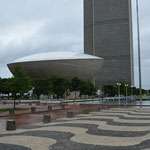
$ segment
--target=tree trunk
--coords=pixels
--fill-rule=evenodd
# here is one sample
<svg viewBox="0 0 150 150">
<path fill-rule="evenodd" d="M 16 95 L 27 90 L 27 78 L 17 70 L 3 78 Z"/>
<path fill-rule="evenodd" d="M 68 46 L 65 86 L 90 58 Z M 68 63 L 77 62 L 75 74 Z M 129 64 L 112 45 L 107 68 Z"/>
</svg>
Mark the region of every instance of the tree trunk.
<svg viewBox="0 0 150 150">
<path fill-rule="evenodd" d="M 22 93 L 21 99 L 23 100 L 24 99 L 24 95 Z"/>
<path fill-rule="evenodd" d="M 64 99 L 65 101 L 66 96 L 64 93 Z"/>
<path fill-rule="evenodd" d="M 15 112 L 15 108 L 16 102 L 15 104 L 16 100 L 16 94 L 14 97 L 14 110 Z"/>
<path fill-rule="evenodd" d="M 75 100 L 76 98 L 76 90 L 75 92 Z"/>
<path fill-rule="evenodd" d="M 14 98 L 14 111 L 15 109 L 15 102 L 16 100 Z"/>
<path fill-rule="evenodd" d="M 75 92 L 75 97 L 74 102 L 75 104 L 76 96 L 76 90 Z"/>
</svg>

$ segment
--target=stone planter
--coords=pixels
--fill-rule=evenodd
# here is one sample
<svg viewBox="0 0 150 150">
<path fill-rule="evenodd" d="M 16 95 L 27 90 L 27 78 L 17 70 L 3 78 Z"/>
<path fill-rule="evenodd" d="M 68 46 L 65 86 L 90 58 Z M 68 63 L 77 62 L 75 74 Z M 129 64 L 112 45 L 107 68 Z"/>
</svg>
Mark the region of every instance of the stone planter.
<svg viewBox="0 0 150 150">
<path fill-rule="evenodd" d="M 43 123 L 50 123 L 51 121 L 51 116 L 49 114 L 45 114 L 43 117 Z"/>
<path fill-rule="evenodd" d="M 36 111 L 36 107 L 31 107 L 31 112 L 35 112 Z"/>
<path fill-rule="evenodd" d="M 6 124 L 6 130 L 12 131 L 10 130 L 16 130 L 16 125 L 15 120 L 8 120 Z"/>
<path fill-rule="evenodd" d="M 89 110 L 88 109 L 84 109 L 84 114 L 89 114 Z"/>
<path fill-rule="evenodd" d="M 48 110 L 51 111 L 52 110 L 52 106 L 48 106 Z"/>
<path fill-rule="evenodd" d="M 68 111 L 67 114 L 67 118 L 73 118 L 73 111 Z"/>
<path fill-rule="evenodd" d="M 109 110 L 109 105 L 105 105 L 105 109 L 108 110 Z"/>
<path fill-rule="evenodd" d="M 96 108 L 96 112 L 100 112 L 101 111 L 100 106 L 97 106 Z"/>
</svg>

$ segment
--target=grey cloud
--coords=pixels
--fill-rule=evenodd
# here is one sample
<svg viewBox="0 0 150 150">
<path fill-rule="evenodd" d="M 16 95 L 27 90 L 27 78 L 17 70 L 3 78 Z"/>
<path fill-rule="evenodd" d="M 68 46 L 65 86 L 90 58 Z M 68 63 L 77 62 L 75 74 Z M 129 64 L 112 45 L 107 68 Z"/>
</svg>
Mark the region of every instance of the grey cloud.
<svg viewBox="0 0 150 150">
<path fill-rule="evenodd" d="M 41 0 L 37 1 L 33 0 L 29 2 L 30 1 L 21 1 L 15 0 L 12 2 L 6 0 L 6 2 L 3 2 L 0 6 L 4 9 L 0 9 L 2 14 L 8 14 L 3 16 L 1 20 L 5 21 L 5 25 L 1 24 L 0 29 L 1 33 L 0 40 L 0 45 L 1 51 L 0 60 L 4 63 L 8 62 L 21 57 L 35 53 L 59 50 L 84 51 L 82 46 L 83 40 L 82 35 L 83 37 L 82 20 L 82 9 L 78 9 L 82 7 L 81 1 L 72 2 L 67 0 L 62 1 L 58 0 L 53 1 L 45 0 L 44 3 Z M 25 36 L 37 27 L 42 21 L 47 22 L 34 33 L 34 32 L 29 36 Z M 22 30 L 26 30 L 19 33 L 18 29 L 20 26 L 25 26 L 25 28 L 23 27 Z M 14 52 L 9 56 L 8 52 Z M 79 20 L 76 16 L 80 16 Z M 10 34 L 13 30 L 14 34 Z M 22 41 L 20 41 L 21 39 L 22 37 Z M 12 35 L 12 40 L 11 38 Z"/>
</svg>

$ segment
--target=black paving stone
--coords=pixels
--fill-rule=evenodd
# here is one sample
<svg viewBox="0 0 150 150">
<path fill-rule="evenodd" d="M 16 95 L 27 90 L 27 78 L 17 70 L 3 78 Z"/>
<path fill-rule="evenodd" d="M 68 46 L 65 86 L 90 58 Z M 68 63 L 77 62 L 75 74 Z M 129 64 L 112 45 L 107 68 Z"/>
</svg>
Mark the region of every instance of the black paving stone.
<svg viewBox="0 0 150 150">
<path fill-rule="evenodd" d="M 32 150 L 30 148 L 17 145 L 7 144 L 0 143 L 0 150 Z"/>
<path fill-rule="evenodd" d="M 143 131 L 137 132 L 133 131 L 135 132 L 131 131 L 133 132 L 129 131 L 118 131 L 104 130 L 98 129 L 98 125 L 93 125 L 86 123 L 88 124 L 73 123 L 74 124 L 70 123 L 66 123 L 68 124 L 64 124 L 54 125 L 57 126 L 62 126 L 73 127 L 77 127 L 86 128 L 88 129 L 87 133 L 93 135 L 107 136 L 114 137 L 136 137 L 143 136 L 150 133 L 150 131 Z"/>
<path fill-rule="evenodd" d="M 52 138 L 58 141 L 57 142 L 57 143 L 49 147 L 49 150 L 140 150 L 146 148 L 150 148 L 150 140 L 145 141 L 140 144 L 132 146 L 119 147 L 107 146 L 101 146 L 97 145 L 85 144 L 74 142 L 70 140 L 74 135 L 71 133 L 62 132 L 52 131 L 48 131 L 44 130 L 46 131 L 38 131 L 26 132 L 19 134 L 13 134 L 16 135 L 22 135 L 35 136 L 39 137 Z M 7 149 L 10 150 L 31 150 L 29 149 Z M 6 148 L 7 144 L 4 144 L 0 147 L 2 148 Z"/>
<path fill-rule="evenodd" d="M 150 126 L 150 123 L 139 123 L 141 124 L 135 123 L 130 123 L 118 122 L 114 122 L 113 119 L 106 119 L 92 118 L 84 118 L 80 119 L 76 119 L 79 120 L 86 120 L 99 121 L 106 121 L 108 125 L 121 126 L 140 126 L 138 127 L 144 126 L 142 127 L 146 126 Z"/>
<path fill-rule="evenodd" d="M 9 134 L 1 135 L 0 133 L 0 137 L 9 136 L 23 136 L 23 135 L 28 136 L 32 136 L 56 139 L 57 143 L 49 147 L 49 150 L 139 150 L 143 149 L 150 148 L 150 140 L 146 140 L 137 145 L 131 146 L 118 147 L 114 146 L 103 146 L 87 144 L 84 144 L 71 141 L 71 138 L 75 135 L 69 132 L 50 131 L 44 130 L 46 131 L 30 131 L 30 129 L 38 129 L 43 127 L 54 126 L 76 127 L 79 127 L 88 129 L 87 134 L 96 135 L 115 137 L 136 137 L 143 136 L 150 133 L 150 131 L 131 132 L 125 131 L 114 131 L 98 129 L 98 125 L 85 124 L 75 123 L 77 122 L 72 123 L 68 123 L 69 120 L 67 119 L 65 120 L 56 120 L 52 122 L 58 122 L 62 124 L 55 125 L 51 125 L 51 123 L 44 125 L 33 125 L 23 126 L 19 128 L 22 129 L 29 129 L 29 131 L 15 134 Z M 119 126 L 138 126 L 142 127 L 146 126 L 150 126 L 150 123 L 132 123 L 131 124 L 130 120 L 138 120 L 142 122 L 142 120 L 150 120 L 149 118 L 133 118 L 125 117 L 121 114 L 135 115 L 136 116 L 140 115 L 143 113 L 139 112 L 137 113 L 139 114 L 133 114 L 129 112 L 120 112 L 116 111 L 118 112 L 105 112 L 106 115 L 99 114 L 95 113 L 95 115 L 93 112 L 92 116 L 115 116 L 121 119 L 128 120 L 129 122 L 130 123 L 115 122 L 112 117 L 112 119 L 92 118 L 85 118 L 82 116 L 75 116 L 77 121 L 78 120 L 86 120 L 91 121 L 89 120 L 96 121 L 106 121 L 108 125 Z M 0 150 L 32 150 L 27 147 L 16 145 L 8 144 L 4 144 L 0 143 Z M 147 114 L 143 114 L 144 115 L 142 116 L 150 116 L 146 111 Z M 118 115 L 111 115 L 114 113 L 118 113 Z"/>
<path fill-rule="evenodd" d="M 97 117 L 104 116 L 108 117 L 106 116 L 111 117 L 118 117 L 119 119 L 132 120 L 150 120 L 150 118 L 145 118 L 143 117 L 139 118 L 135 118 L 131 117 L 133 118 L 129 117 L 126 117 L 122 115 L 105 115 L 97 114 L 93 115 L 92 113 L 92 116 L 99 116 Z"/>
</svg>

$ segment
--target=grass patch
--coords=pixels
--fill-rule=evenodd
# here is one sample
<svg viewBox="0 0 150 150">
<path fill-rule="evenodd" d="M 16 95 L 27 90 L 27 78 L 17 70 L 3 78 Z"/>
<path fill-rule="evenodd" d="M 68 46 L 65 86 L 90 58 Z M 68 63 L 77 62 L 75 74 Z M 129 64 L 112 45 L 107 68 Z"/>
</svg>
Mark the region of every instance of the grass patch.
<svg viewBox="0 0 150 150">
<path fill-rule="evenodd" d="M 5 112 L 9 111 L 11 111 L 9 110 L 13 108 L 7 108 L 3 109 L 0 109 L 0 112 Z M 15 110 L 21 111 L 25 110 L 29 110 L 26 108 L 15 108 Z"/>
</svg>

